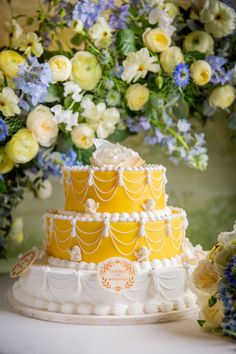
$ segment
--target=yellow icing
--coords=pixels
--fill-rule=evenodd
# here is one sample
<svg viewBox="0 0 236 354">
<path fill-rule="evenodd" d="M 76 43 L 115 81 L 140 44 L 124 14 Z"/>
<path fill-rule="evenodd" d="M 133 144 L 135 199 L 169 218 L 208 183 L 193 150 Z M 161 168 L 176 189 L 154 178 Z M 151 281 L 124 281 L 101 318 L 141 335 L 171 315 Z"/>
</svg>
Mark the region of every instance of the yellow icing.
<svg viewBox="0 0 236 354">
<path fill-rule="evenodd" d="M 164 183 L 165 172 L 163 169 L 150 171 L 150 178 L 151 184 L 148 180 L 147 173 L 145 169 L 137 171 L 129 171 L 125 170 L 123 173 L 123 185 L 119 185 L 119 175 L 118 171 L 103 171 L 95 170 L 93 174 L 94 183 L 90 186 L 88 182 L 89 176 L 89 171 L 72 169 L 73 170 L 64 170 L 63 177 L 65 196 L 65 209 L 74 211 L 83 212 L 85 211 L 84 206 L 85 201 L 89 198 L 99 203 L 97 212 L 107 212 L 111 213 L 116 212 L 129 212 L 127 213 L 143 211 L 142 204 L 148 199 L 154 199 L 156 203 L 155 209 L 162 209 L 166 207 L 165 192 L 165 181 Z"/>
<path fill-rule="evenodd" d="M 100 262 L 112 257 L 123 257 L 133 261 L 137 260 L 134 254 L 141 246 L 145 246 L 151 250 L 149 260 L 175 257 L 182 252 L 182 244 L 184 236 L 183 217 L 179 213 L 176 217 L 170 219 L 171 236 L 168 232 L 168 220 L 147 221 L 145 224 L 145 237 L 140 236 L 140 222 L 131 221 L 127 222 L 110 222 L 110 226 L 111 230 L 105 238 L 103 233 L 104 227 L 104 221 L 81 221 L 77 220 L 76 224 L 77 230 L 77 235 L 73 236 L 72 230 L 73 226 L 69 218 L 59 220 L 55 214 L 52 228 L 52 219 L 50 215 L 46 216 L 47 234 L 47 253 L 52 256 L 70 261 L 70 255 L 69 251 L 76 245 L 80 247 L 83 261 L 88 262 Z M 177 213 L 174 209 L 171 213 L 175 214 Z"/>
</svg>

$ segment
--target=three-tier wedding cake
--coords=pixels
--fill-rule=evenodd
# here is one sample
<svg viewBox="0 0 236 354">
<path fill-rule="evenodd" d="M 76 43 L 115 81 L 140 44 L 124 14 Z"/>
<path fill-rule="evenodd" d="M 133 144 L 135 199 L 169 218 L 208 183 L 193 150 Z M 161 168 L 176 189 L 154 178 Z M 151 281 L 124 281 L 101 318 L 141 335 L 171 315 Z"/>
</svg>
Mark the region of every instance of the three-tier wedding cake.
<svg viewBox="0 0 236 354">
<path fill-rule="evenodd" d="M 38 254 L 33 250 L 23 255 L 12 273 L 20 276 L 9 295 L 9 301 L 13 307 L 27 315 L 50 320 L 80 323 L 140 323 L 171 320 L 191 315 L 196 309 L 195 296 L 190 289 L 189 276 L 201 250 L 194 248 L 185 236 L 187 225 L 187 218 L 184 209 L 167 206 L 167 196 L 165 192 L 166 181 L 166 170 L 163 166 L 146 164 L 137 153 L 120 145 L 97 139 L 95 141 L 96 149 L 91 159 L 91 166 L 64 167 L 62 171 L 65 199 L 65 209 L 51 210 L 45 214 L 45 231 L 44 254 Z"/>
</svg>

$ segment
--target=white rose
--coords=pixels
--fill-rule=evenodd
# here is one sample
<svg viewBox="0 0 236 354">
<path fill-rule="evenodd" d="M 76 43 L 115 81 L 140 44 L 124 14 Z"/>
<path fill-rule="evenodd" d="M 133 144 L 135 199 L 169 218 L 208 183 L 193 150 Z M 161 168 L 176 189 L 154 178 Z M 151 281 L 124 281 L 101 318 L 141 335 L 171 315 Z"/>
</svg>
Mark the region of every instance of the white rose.
<svg viewBox="0 0 236 354">
<path fill-rule="evenodd" d="M 53 143 L 54 144 L 58 135 L 58 126 L 56 121 L 55 120 L 53 115 L 48 107 L 42 105 L 38 105 L 34 110 L 30 112 L 27 118 L 26 124 L 27 128 L 31 131 L 34 136 L 35 140 L 42 146 L 46 147 L 50 147 Z"/>
<path fill-rule="evenodd" d="M 39 199 L 43 200 L 47 199 L 51 196 L 52 192 L 52 186 L 51 182 L 47 179 L 48 180 L 39 180 L 36 184 L 35 186 L 36 190 L 36 194 Z"/>
<path fill-rule="evenodd" d="M 210 307 L 208 303 L 209 296 L 205 296 L 201 298 L 200 297 L 199 303 L 201 310 L 199 315 L 200 319 L 207 321 L 207 322 L 204 326 L 204 328 L 208 329 L 212 329 L 219 328 L 223 320 L 224 310 L 224 306 L 221 300 L 218 299 L 216 303 L 212 306 Z"/>
<path fill-rule="evenodd" d="M 74 144 L 78 147 L 83 149 L 87 149 L 90 148 L 93 144 L 93 138 L 95 138 L 95 134 L 93 129 L 87 124 L 86 123 L 82 123 L 72 129 L 71 133 L 71 137 Z"/>
<path fill-rule="evenodd" d="M 117 168 L 122 167 L 138 167 L 144 164 L 144 162 L 139 155 L 139 154 L 131 149 L 123 147 L 119 144 L 113 144 L 109 142 L 104 140 L 103 144 L 93 153 L 91 160 L 92 165 L 97 167 L 112 166 Z M 101 141 L 100 139 L 97 140 Z"/>
<path fill-rule="evenodd" d="M 48 63 L 52 71 L 52 74 L 53 82 L 65 81 L 69 78 L 71 74 L 72 66 L 71 61 L 66 57 L 62 55 L 56 55 L 49 59 Z"/>
</svg>

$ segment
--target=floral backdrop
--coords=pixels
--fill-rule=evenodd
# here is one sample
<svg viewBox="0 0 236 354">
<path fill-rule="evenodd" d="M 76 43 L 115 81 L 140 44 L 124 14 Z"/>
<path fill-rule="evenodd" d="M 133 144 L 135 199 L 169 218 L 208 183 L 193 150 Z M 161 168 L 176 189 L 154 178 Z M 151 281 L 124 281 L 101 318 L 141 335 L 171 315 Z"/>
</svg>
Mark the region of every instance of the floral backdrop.
<svg viewBox="0 0 236 354">
<path fill-rule="evenodd" d="M 4 256 L 8 238 L 20 241 L 22 237 L 22 218 L 12 222 L 12 209 L 22 200 L 25 189 L 31 190 L 38 198 L 44 199 L 50 196 L 52 189 L 50 177 L 59 175 L 62 164 L 87 164 L 93 148 L 92 140 L 95 136 L 121 142 L 130 135 L 140 134 L 152 153 L 155 145 L 160 147 L 175 164 L 182 160 L 187 166 L 202 170 L 207 169 L 209 143 L 205 138 L 205 124 L 214 117 L 217 112 L 225 111 L 225 123 L 231 131 L 229 138 L 234 139 L 236 126 L 235 107 L 235 92 L 236 74 L 234 53 L 236 49 L 234 3 L 229 1 L 133 1 L 125 2 L 97 1 L 53 1 L 43 1 L 34 15 L 14 16 L 14 8 L 8 0 L 13 17 L 5 25 L 5 29 L 9 34 L 7 46 L 3 45 L 0 54 L 1 85 L 0 102 L 1 117 L 0 122 L 0 166 L 1 180 L 0 184 L 1 214 L 1 255 Z"/>
</svg>

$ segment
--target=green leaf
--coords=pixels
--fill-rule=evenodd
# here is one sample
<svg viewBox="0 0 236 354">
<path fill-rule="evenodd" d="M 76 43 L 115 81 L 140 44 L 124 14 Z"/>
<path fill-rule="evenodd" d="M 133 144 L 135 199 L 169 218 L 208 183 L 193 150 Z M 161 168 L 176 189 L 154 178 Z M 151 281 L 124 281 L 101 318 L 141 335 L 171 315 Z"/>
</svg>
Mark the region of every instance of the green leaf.
<svg viewBox="0 0 236 354">
<path fill-rule="evenodd" d="M 5 183 L 3 183 L 5 182 L 1 180 L 0 183 L 0 193 L 6 193 L 7 192 L 7 188 Z"/>
<path fill-rule="evenodd" d="M 34 18 L 32 17 L 28 17 L 27 20 L 27 25 L 32 25 L 34 21 Z"/>
<path fill-rule="evenodd" d="M 206 322 L 205 320 L 197 320 L 198 323 L 200 327 L 203 327 Z"/>
<path fill-rule="evenodd" d="M 58 136 L 56 145 L 55 150 L 63 153 L 67 153 L 72 146 L 72 141 L 69 134 L 65 134 L 61 132 L 60 132 Z"/>
<path fill-rule="evenodd" d="M 48 94 L 53 97 L 58 98 L 60 98 L 63 94 L 63 87 L 57 84 L 50 84 L 48 88 Z"/>
<path fill-rule="evenodd" d="M 128 29 L 122 29 L 117 32 L 116 41 L 116 45 L 118 50 L 121 54 L 126 55 L 131 52 L 135 52 L 136 51 L 135 40 L 135 36 L 132 30 Z"/>
<path fill-rule="evenodd" d="M 125 130 L 116 130 L 113 134 L 109 135 L 108 140 L 112 141 L 113 142 L 120 142 L 126 139 L 129 135 L 129 133 L 127 129 L 123 129 Z"/>
<path fill-rule="evenodd" d="M 213 307 L 217 302 L 217 298 L 213 295 L 208 299 L 208 305 L 209 307 Z"/>
<path fill-rule="evenodd" d="M 71 42 L 73 45 L 77 45 L 77 46 L 79 45 L 85 40 L 86 36 L 82 34 L 77 33 L 71 38 Z"/>
<path fill-rule="evenodd" d="M 78 159 L 83 162 L 83 164 L 89 165 L 90 163 L 90 159 L 94 150 L 95 150 L 94 146 L 88 149 L 82 149 L 78 148 L 77 151 Z"/>
<path fill-rule="evenodd" d="M 73 102 L 73 100 L 71 96 L 72 95 L 68 95 L 64 100 L 64 105 L 65 109 L 68 109 L 71 105 Z"/>
<path fill-rule="evenodd" d="M 224 330 L 224 333 L 227 333 L 228 335 L 233 337 L 236 338 L 236 331 L 230 330 Z"/>
<path fill-rule="evenodd" d="M 205 59 L 205 54 L 201 52 L 195 51 L 191 51 L 187 53 L 186 58 L 199 60 Z"/>
</svg>

